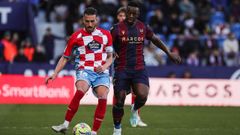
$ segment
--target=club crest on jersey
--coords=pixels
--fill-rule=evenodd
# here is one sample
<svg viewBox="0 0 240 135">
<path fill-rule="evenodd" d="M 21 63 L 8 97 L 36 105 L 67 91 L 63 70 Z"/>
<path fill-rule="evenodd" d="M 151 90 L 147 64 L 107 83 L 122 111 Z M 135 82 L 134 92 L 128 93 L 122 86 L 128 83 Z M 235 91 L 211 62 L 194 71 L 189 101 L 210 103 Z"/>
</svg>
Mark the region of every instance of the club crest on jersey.
<svg viewBox="0 0 240 135">
<path fill-rule="evenodd" d="M 121 31 L 124 36 L 125 32 L 126 31 Z"/>
<path fill-rule="evenodd" d="M 143 29 L 138 30 L 141 32 L 139 33 L 143 33 Z"/>
<path fill-rule="evenodd" d="M 89 41 L 88 45 L 87 45 L 89 49 L 94 51 L 100 49 L 101 48 L 101 44 L 98 42 L 94 40 L 90 42 Z"/>
</svg>

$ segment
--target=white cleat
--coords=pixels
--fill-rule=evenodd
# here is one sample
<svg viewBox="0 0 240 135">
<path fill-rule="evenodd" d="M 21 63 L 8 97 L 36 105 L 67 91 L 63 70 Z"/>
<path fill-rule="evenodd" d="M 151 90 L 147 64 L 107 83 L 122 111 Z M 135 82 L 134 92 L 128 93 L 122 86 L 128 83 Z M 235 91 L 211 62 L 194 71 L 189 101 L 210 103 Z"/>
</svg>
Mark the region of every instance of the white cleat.
<svg viewBox="0 0 240 135">
<path fill-rule="evenodd" d="M 61 124 L 57 126 L 52 126 L 52 130 L 58 133 L 66 134 L 66 132 L 68 128 L 69 127 L 64 126 L 66 125 Z"/>
<path fill-rule="evenodd" d="M 114 128 L 113 135 L 121 135 L 121 133 L 122 129 L 121 128 L 119 129 Z"/>
<path fill-rule="evenodd" d="M 142 127 L 147 127 L 147 124 L 143 122 L 140 118 L 139 116 L 139 121 L 137 125 L 137 126 Z"/>
<path fill-rule="evenodd" d="M 132 127 L 137 127 L 137 126 L 139 122 L 139 117 L 137 109 L 136 111 L 132 108 L 135 106 L 132 106 L 130 119 L 130 123 Z"/>
</svg>

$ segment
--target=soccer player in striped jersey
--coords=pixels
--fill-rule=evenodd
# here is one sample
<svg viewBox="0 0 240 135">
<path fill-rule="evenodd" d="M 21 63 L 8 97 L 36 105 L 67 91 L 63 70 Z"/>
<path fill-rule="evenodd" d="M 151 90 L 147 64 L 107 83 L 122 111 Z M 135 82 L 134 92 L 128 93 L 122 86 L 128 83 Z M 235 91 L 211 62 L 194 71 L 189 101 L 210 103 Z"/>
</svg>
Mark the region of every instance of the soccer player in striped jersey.
<svg viewBox="0 0 240 135">
<path fill-rule="evenodd" d="M 117 12 L 117 21 L 120 22 L 124 21 L 126 18 L 126 7 L 120 7 Z M 140 116 L 140 109 L 138 109 L 138 113 L 139 121 L 138 120 L 137 126 L 142 127 L 146 127 L 147 125 L 147 124 L 143 122 Z M 136 95 L 135 96 L 133 92 L 132 91 L 131 100 L 132 98 L 131 104 L 133 105 L 135 101 Z M 115 97 L 113 97 L 113 104 L 115 101 Z M 133 126 L 135 125 L 130 125 Z"/>
<path fill-rule="evenodd" d="M 144 43 L 145 39 L 149 40 L 159 48 L 163 50 L 173 62 L 177 63 L 181 63 L 181 58 L 177 55 L 170 52 L 166 46 L 152 31 L 149 27 L 142 22 L 137 19 L 140 13 L 139 4 L 133 1 L 130 1 L 127 7 L 126 18 L 124 21 L 114 25 L 111 31 L 112 36 L 113 40 L 113 45 L 115 52 L 117 56 L 114 62 L 114 67 L 115 71 L 113 80 L 114 90 L 114 94 L 116 101 L 113 106 L 112 111 L 113 116 L 114 128 L 113 135 L 121 135 L 122 130 L 121 123 L 122 118 L 124 114 L 124 102 L 127 94 L 131 92 L 132 87 L 132 92 L 136 95 L 136 99 L 131 109 L 131 113 L 130 122 L 133 127 L 137 126 L 139 120 L 138 115 L 138 109 L 142 107 L 146 103 L 149 90 L 149 84 L 148 75 L 145 66 L 143 53 Z"/>
<path fill-rule="evenodd" d="M 83 17 L 84 28 L 82 28 L 74 33 L 70 38 L 67 45 L 63 55 L 59 61 L 56 67 L 53 75 L 49 76 L 46 80 L 46 85 L 50 80 L 54 80 L 59 72 L 63 69 L 67 62 L 70 58 L 74 51 L 74 58 L 76 73 L 76 81 L 75 85 L 77 90 L 68 107 L 65 117 L 65 121 L 61 124 L 56 126 L 52 126 L 52 129 L 56 132 L 65 133 L 69 126 L 69 124 L 77 111 L 81 100 L 86 92 L 92 87 L 94 95 L 98 98 L 98 103 L 96 107 L 93 123 L 92 131 L 92 135 L 96 135 L 100 127 L 105 115 L 107 102 L 107 97 L 109 89 L 110 83 L 109 71 L 108 69 L 112 62 L 112 54 L 113 50 L 112 45 L 112 38 L 110 32 L 106 30 L 97 27 L 97 10 L 91 7 L 90 7 L 85 10 Z"/>
</svg>

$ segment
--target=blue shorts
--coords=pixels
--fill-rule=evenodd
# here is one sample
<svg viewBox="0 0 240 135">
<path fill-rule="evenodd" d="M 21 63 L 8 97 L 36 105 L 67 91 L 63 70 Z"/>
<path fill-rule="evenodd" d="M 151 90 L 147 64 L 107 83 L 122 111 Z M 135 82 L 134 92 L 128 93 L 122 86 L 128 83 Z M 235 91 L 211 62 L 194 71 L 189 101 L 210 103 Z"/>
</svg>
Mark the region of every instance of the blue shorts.
<svg viewBox="0 0 240 135">
<path fill-rule="evenodd" d="M 93 88 L 94 88 L 101 85 L 104 86 L 106 86 L 109 90 L 110 86 L 110 78 L 108 73 L 97 73 L 93 71 L 89 70 L 77 70 L 76 73 L 76 80 L 79 81 L 77 80 L 82 80 L 86 81 L 89 85 L 90 86 Z"/>
<path fill-rule="evenodd" d="M 131 92 L 131 87 L 134 85 L 132 84 L 140 83 L 144 84 L 148 86 L 149 86 L 149 81 L 148 74 L 146 70 L 147 69 L 142 69 L 144 70 L 129 70 L 115 71 L 113 80 L 114 90 L 115 91 L 117 91 L 126 90 L 127 94 Z"/>
</svg>

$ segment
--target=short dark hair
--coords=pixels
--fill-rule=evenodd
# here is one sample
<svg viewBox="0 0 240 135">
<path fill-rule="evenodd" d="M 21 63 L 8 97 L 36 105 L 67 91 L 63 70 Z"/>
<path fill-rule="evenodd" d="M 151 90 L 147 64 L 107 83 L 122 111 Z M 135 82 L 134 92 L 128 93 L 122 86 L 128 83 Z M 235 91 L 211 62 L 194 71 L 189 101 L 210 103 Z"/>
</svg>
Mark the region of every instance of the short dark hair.
<svg viewBox="0 0 240 135">
<path fill-rule="evenodd" d="M 85 9 L 84 14 L 85 15 L 97 15 L 97 10 L 96 9 L 92 7 L 89 7 Z"/>
<path fill-rule="evenodd" d="M 117 15 L 122 12 L 126 13 L 126 7 L 120 7 L 117 11 Z"/>
<path fill-rule="evenodd" d="M 135 7 L 139 8 L 140 6 L 140 1 L 132 0 L 128 2 L 128 6 Z"/>
</svg>

